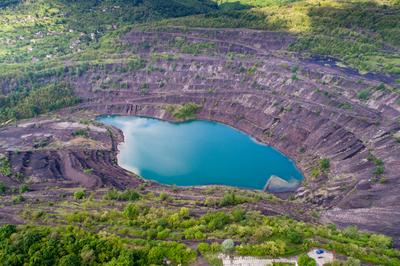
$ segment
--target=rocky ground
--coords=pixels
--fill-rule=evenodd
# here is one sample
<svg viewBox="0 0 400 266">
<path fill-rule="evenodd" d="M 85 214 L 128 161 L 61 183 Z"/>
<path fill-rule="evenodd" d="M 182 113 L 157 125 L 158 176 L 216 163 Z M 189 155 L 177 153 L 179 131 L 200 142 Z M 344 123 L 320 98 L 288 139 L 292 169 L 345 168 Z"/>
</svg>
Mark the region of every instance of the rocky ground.
<svg viewBox="0 0 400 266">
<path fill-rule="evenodd" d="M 145 181 L 118 167 L 116 159 L 117 144 L 124 140 L 120 131 L 96 124 L 92 121 L 97 115 L 110 114 L 150 116 L 168 120 L 174 119 L 167 106 L 194 102 L 201 106 L 196 118 L 218 121 L 242 130 L 262 142 L 272 145 L 293 159 L 305 175 L 305 180 L 294 194 L 296 202 L 286 201 L 275 204 L 257 204 L 254 208 L 277 214 L 288 213 L 300 219 L 315 219 L 295 210 L 300 207 L 306 211 L 319 210 L 319 222 L 332 222 L 342 226 L 352 225 L 400 238 L 400 183 L 400 120 L 400 96 L 392 77 L 386 77 L 384 85 L 378 75 L 362 76 L 348 69 L 307 59 L 286 51 L 293 38 L 287 34 L 247 30 L 219 30 L 166 28 L 158 31 L 132 30 L 121 40 L 143 59 L 146 65 L 134 71 L 121 71 L 122 64 L 117 59 L 102 68 L 93 68 L 81 75 L 69 78 L 81 100 L 80 104 L 51 115 L 17 123 L 0 129 L 0 153 L 5 154 L 11 163 L 13 172 L 22 174 L 0 177 L 8 185 L 16 185 L 24 179 L 32 184 L 32 197 L 46 196 L 45 189 L 84 186 L 93 189 L 106 186 L 133 187 Z M 9 205 L 1 210 L 5 220 L 15 219 L 18 207 Z M 179 189 L 178 193 L 184 197 L 189 196 L 202 197 L 202 187 L 193 190 Z M 321 158 L 330 159 L 329 170 L 321 171 L 318 165 Z M 154 183 L 147 188 L 157 191 L 171 189 Z M 81 128 L 86 134 L 77 134 Z M 364 90 L 368 92 L 366 97 L 362 96 Z"/>
</svg>

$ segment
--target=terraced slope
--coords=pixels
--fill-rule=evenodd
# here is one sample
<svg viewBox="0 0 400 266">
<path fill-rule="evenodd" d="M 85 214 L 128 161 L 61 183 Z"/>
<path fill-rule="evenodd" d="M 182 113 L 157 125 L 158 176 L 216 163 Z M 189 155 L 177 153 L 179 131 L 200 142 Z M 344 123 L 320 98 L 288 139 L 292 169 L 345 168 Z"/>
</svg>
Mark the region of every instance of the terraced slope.
<svg viewBox="0 0 400 266">
<path fill-rule="evenodd" d="M 145 181 L 119 167 L 116 160 L 117 146 L 124 139 L 120 131 L 96 124 L 92 119 L 103 114 L 141 115 L 176 121 L 173 113 L 186 103 L 195 103 L 200 107 L 195 117 L 226 123 L 251 135 L 260 141 L 271 145 L 293 158 L 306 177 L 300 188 L 290 198 L 295 201 L 253 202 L 245 206 L 272 215 L 288 214 L 292 217 L 309 222 L 334 223 L 340 226 L 355 225 L 361 228 L 391 235 L 398 242 L 400 238 L 400 175 L 400 97 L 398 83 L 398 41 L 395 37 L 399 6 L 393 1 L 380 1 L 375 5 L 361 0 L 351 6 L 362 7 L 359 15 L 356 8 L 343 10 L 343 2 L 323 2 L 324 12 L 318 9 L 316 1 L 301 1 L 258 6 L 256 1 L 245 1 L 238 7 L 228 3 L 219 6 L 207 1 L 173 1 L 181 12 L 177 14 L 159 1 L 88 1 L 87 5 L 69 2 L 40 0 L 21 3 L 9 1 L 0 14 L 4 36 L 0 42 L 7 45 L 0 49 L 0 92 L 0 156 L 0 180 L 9 188 L 28 183 L 32 190 L 27 197 L 27 203 L 59 201 L 57 193 L 82 186 L 95 192 L 108 186 L 122 189 L 146 186 L 146 193 L 173 193 L 179 199 L 201 201 L 208 193 L 206 188 L 178 189 Z M 16 202 L 17 191 L 7 189 L 4 207 L 0 211 L 2 222 L 25 223 L 23 216 L 24 203 Z M 340 30 L 331 32 L 327 18 L 332 13 L 342 15 L 348 23 L 336 25 Z M 366 19 L 355 25 L 350 22 L 364 16 L 368 10 L 377 10 L 376 23 Z M 300 12 L 300 19 L 281 20 L 282 11 Z M 325 23 L 313 28 L 303 21 L 304 16 Z M 80 19 L 86 23 L 82 33 L 78 33 Z M 37 17 L 30 14 L 33 7 L 38 8 Z M 84 19 L 81 14 L 84 10 L 92 15 Z M 163 19 L 194 14 L 198 15 L 175 19 Z M 221 196 L 223 189 L 216 190 L 213 196 Z M 183 207 L 199 207 L 191 202 Z M 341 7 L 329 9 L 332 4 Z M 135 14 L 132 20 L 126 14 Z M 304 31 L 303 24 L 311 27 Z"/>
<path fill-rule="evenodd" d="M 121 38 L 122 43 L 136 51 L 137 56 L 127 64 L 121 57 L 102 65 L 89 65 L 82 73 L 67 76 L 69 82 L 82 102 L 64 112 L 89 111 L 94 115 L 107 114 L 144 115 L 167 119 L 174 119 L 167 106 L 194 102 L 201 106 L 197 118 L 220 121 L 247 132 L 261 141 L 272 145 L 294 159 L 306 176 L 305 182 L 295 195 L 298 200 L 315 205 L 324 210 L 322 219 L 344 225 L 356 224 L 361 227 L 380 231 L 394 235 L 400 219 L 397 211 L 399 190 L 398 165 L 400 158 L 398 138 L 400 109 L 398 103 L 399 95 L 393 86 L 383 83 L 374 76 L 364 76 L 353 73 L 351 69 L 323 65 L 287 52 L 287 47 L 293 40 L 293 36 L 287 34 L 252 30 L 215 30 L 196 28 L 190 30 L 175 28 L 161 28 L 156 31 L 133 30 Z M 330 168 L 322 170 L 319 164 L 324 158 L 329 159 Z M 53 78 L 43 77 L 42 82 L 46 83 Z M 360 97 L 367 92 L 367 98 Z M 99 168 L 92 164 L 89 168 Z M 6 131 L 1 134 L 6 137 Z"/>
</svg>

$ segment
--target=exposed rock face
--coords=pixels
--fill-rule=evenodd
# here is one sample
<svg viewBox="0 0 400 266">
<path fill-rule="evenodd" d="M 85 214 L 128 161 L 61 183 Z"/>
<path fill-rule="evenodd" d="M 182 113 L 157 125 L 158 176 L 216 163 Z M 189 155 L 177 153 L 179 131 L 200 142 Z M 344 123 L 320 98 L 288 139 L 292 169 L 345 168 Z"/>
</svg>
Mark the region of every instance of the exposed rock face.
<svg viewBox="0 0 400 266">
<path fill-rule="evenodd" d="M 399 95 L 387 87 L 378 89 L 380 81 L 346 72 L 346 69 L 322 65 L 303 60 L 284 50 L 294 37 L 276 33 L 242 30 L 230 30 L 224 31 L 199 29 L 188 32 L 176 28 L 152 32 L 132 31 L 122 39 L 146 61 L 146 66 L 133 71 L 114 71 L 122 67 L 122 63 L 114 62 L 103 68 L 93 68 L 82 75 L 69 80 L 76 86 L 76 93 L 84 100 L 81 104 L 63 112 L 89 111 L 93 114 L 112 114 L 148 116 L 170 120 L 174 119 L 167 111 L 166 105 L 193 102 L 203 106 L 197 114 L 198 118 L 218 121 L 242 130 L 262 142 L 272 145 L 293 159 L 307 177 L 295 195 L 298 200 L 321 208 L 324 212 L 322 216 L 324 221 L 343 225 L 354 224 L 366 229 L 371 229 L 399 236 L 398 224 L 400 213 L 392 210 L 400 208 L 400 145 L 394 136 L 400 131 L 400 116 Z M 109 163 L 112 159 L 97 158 L 95 147 L 92 151 L 68 152 L 72 168 L 85 168 L 86 155 L 90 157 L 93 169 L 102 169 L 94 175 L 101 176 L 99 181 L 88 181 L 93 186 L 113 181 L 115 165 Z M 319 158 L 327 158 L 331 161 L 329 170 L 315 174 Z M 47 167 L 45 171 L 54 171 L 54 177 L 65 176 L 65 162 L 58 167 Z M 370 89 L 369 100 L 359 100 L 358 93 L 366 88 Z M 53 158 L 55 166 L 61 151 L 57 151 Z M 38 159 L 33 169 L 39 169 L 42 161 Z M 7 133 L 9 129 L 0 133 L 2 140 Z M 110 174 L 109 178 L 101 174 L 104 170 Z M 385 170 L 378 169 L 382 160 Z M 380 229 L 377 221 L 386 225 Z M 115 158 L 113 153 L 104 157 Z M 106 139 L 99 139 L 100 144 Z"/>
<path fill-rule="evenodd" d="M 138 185 L 142 181 L 118 166 L 115 153 L 117 142 L 122 140 L 119 131 L 113 130 L 115 138 L 111 138 L 107 130 L 93 126 L 74 123 L 77 127 L 91 128 L 88 138 L 74 136 L 74 127 L 60 128 L 60 120 L 39 120 L 38 122 L 20 125 L 16 127 L 10 127 L 1 133 L 1 139 L 5 141 L 0 144 L 0 154 L 5 154 L 12 167 L 12 172 L 19 174 L 4 179 L 9 186 L 24 182 L 30 183 L 32 188 L 38 190 L 49 186 L 72 187 L 81 186 L 91 188 L 97 188 L 105 186 L 110 186 L 121 188 Z"/>
</svg>

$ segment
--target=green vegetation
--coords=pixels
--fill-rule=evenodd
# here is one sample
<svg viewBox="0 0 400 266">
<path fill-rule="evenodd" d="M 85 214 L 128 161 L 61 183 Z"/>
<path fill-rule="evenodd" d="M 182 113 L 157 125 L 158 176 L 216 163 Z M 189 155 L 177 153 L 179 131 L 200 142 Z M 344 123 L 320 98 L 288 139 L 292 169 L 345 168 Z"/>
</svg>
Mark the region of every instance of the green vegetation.
<svg viewBox="0 0 400 266">
<path fill-rule="evenodd" d="M 150 25 L 155 26 L 166 26 L 177 25 L 191 27 L 251 28 L 290 32 L 295 34 L 299 37 L 291 46 L 291 50 L 309 53 L 337 57 L 347 65 L 354 67 L 362 71 L 376 71 L 394 73 L 400 73 L 400 57 L 398 50 L 400 43 L 400 6 L 398 0 L 383 0 L 373 1 L 363 0 L 346 2 L 334 0 L 321 1 L 313 0 L 307 1 L 299 0 L 270 0 L 266 1 L 254 0 L 218 0 L 219 11 L 195 16 L 159 21 Z M 390 49 L 385 49 L 385 45 L 389 45 Z"/>
<path fill-rule="evenodd" d="M 81 200 L 85 198 L 86 198 L 86 191 L 83 189 L 79 189 L 78 191 L 74 192 L 74 198 L 77 200 Z"/>
<path fill-rule="evenodd" d="M 14 197 L 13 195 L 11 200 L 13 204 L 17 204 L 22 202 L 26 200 L 25 199 L 22 195 L 15 195 Z"/>
<path fill-rule="evenodd" d="M 256 200 L 253 198 L 247 197 L 239 195 L 233 192 L 227 192 L 229 193 L 224 193 L 223 197 L 218 201 L 217 200 L 216 205 L 221 207 L 238 205 L 244 203 L 249 202 L 253 202 Z"/>
<path fill-rule="evenodd" d="M 7 186 L 2 182 L 0 182 L 0 195 L 5 193 L 7 190 Z"/>
<path fill-rule="evenodd" d="M 316 177 L 317 177 L 321 174 L 326 173 L 330 168 L 330 163 L 329 159 L 325 158 L 323 158 L 318 161 L 318 166 L 314 167 L 311 171 L 311 176 Z"/>
<path fill-rule="evenodd" d="M 63 107 L 72 105 L 78 102 L 78 100 L 73 94 L 73 90 L 68 85 L 62 84 L 53 84 L 30 90 L 21 90 L 17 89 L 7 96 L 2 98 L 0 96 L 0 123 L 12 119 L 30 118 L 40 114 L 52 111 Z"/>
<path fill-rule="evenodd" d="M 298 263 L 299 266 L 316 266 L 316 261 L 312 258 L 310 257 L 306 254 L 301 254 L 303 255 L 299 256 Z"/>
<path fill-rule="evenodd" d="M 135 201 L 139 199 L 140 198 L 140 194 L 135 191 L 130 189 L 123 191 L 119 191 L 115 189 L 109 191 L 104 195 L 104 199 L 109 200 L 128 201 Z"/>
<path fill-rule="evenodd" d="M 197 250 L 209 261 L 218 262 L 217 256 L 220 251 L 236 255 L 253 256 L 290 256 L 303 254 L 313 247 L 322 248 L 372 264 L 389 265 L 399 264 L 399 251 L 392 248 L 392 242 L 389 237 L 363 232 L 354 227 L 339 230 L 332 226 L 312 224 L 294 220 L 285 216 L 268 216 L 252 210 L 247 207 L 248 202 L 238 203 L 233 207 L 226 205 L 223 210 L 208 209 L 204 210 L 205 203 L 197 200 L 185 199 L 169 194 L 167 200 L 160 201 L 161 195 L 149 192 L 119 191 L 92 192 L 90 198 L 81 189 L 72 196 L 81 200 L 72 202 L 67 198 L 49 206 L 47 202 L 37 203 L 15 200 L 14 204 L 24 204 L 23 213 L 24 217 L 30 225 L 39 224 L 43 226 L 21 226 L 13 229 L 13 233 L 1 233 L 10 230 L 7 225 L 0 230 L 0 260 L 8 261 L 17 257 L 19 262 L 49 259 L 51 265 L 65 259 L 74 251 L 82 265 L 88 256 L 97 264 L 113 261 L 121 261 L 120 252 L 138 255 L 131 261 L 142 261 L 132 265 L 148 265 L 149 261 L 153 263 L 168 260 L 174 265 L 181 263 L 186 266 L 195 259 L 197 253 L 186 245 L 198 242 Z M 17 239 L 28 239 L 33 231 L 36 240 L 25 244 Z M 52 255 L 45 252 L 49 246 L 55 244 L 57 252 Z M 232 196 L 222 196 L 214 202 L 222 201 Z M 243 192 L 240 196 L 250 197 L 250 192 Z M 64 241 L 67 241 L 70 249 L 66 250 Z M 139 198 L 128 196 L 139 194 Z M 235 198 L 240 195 L 238 190 Z"/>
<path fill-rule="evenodd" d="M 400 19 L 400 6 L 398 0 L 379 0 L 374 2 L 363 0 L 342 2 L 335 0 L 320 1 L 314 0 L 270 0 L 266 1 L 256 0 L 172 0 L 167 2 L 158 0 L 109 0 L 67 1 L 63 0 L 17 1 L 9 0 L 0 5 L 0 85 L 3 89 L 0 95 L 0 124 L 18 119 L 31 117 L 77 103 L 73 88 L 61 82 L 80 76 L 89 71 L 134 71 L 145 68 L 147 61 L 135 55 L 137 47 L 128 46 L 121 39 L 132 27 L 163 31 L 166 26 L 201 27 L 217 27 L 234 28 L 239 27 L 264 29 L 294 33 L 298 38 L 289 47 L 294 51 L 336 57 L 346 64 L 362 71 L 370 71 L 390 73 L 400 73 L 399 37 Z M 190 40 L 178 37 L 169 43 L 180 52 L 189 54 L 216 53 L 216 43 Z M 110 80 L 100 80 L 95 90 L 127 88 L 128 84 L 111 78 Z M 357 95 L 360 100 L 367 100 L 373 91 L 366 89 Z M 145 95 L 149 90 L 149 84 L 144 84 L 138 90 Z M 292 69 L 292 80 L 298 80 L 297 69 Z M 249 68 L 249 75 L 253 75 L 255 69 Z M 344 104 L 341 108 L 350 109 L 350 105 Z M 56 93 L 60 97 L 53 97 Z M 110 64 L 114 64 L 110 70 Z"/>
<path fill-rule="evenodd" d="M 186 103 L 182 105 L 176 106 L 178 105 L 169 105 L 165 108 L 167 112 L 171 113 L 174 118 L 178 120 L 185 120 L 194 119 L 197 111 L 201 108 L 201 106 L 195 103 L 189 102 L 191 103 Z"/>
<path fill-rule="evenodd" d="M 215 43 L 203 42 L 197 42 L 191 43 L 180 37 L 177 37 L 172 44 L 172 46 L 178 48 L 180 52 L 188 54 L 195 54 L 206 53 L 204 52 L 210 53 L 216 48 L 216 44 Z"/>
<path fill-rule="evenodd" d="M 73 226 L 52 228 L 50 227 L 32 227 L 24 226 L 18 228 L 12 225 L 0 226 L 0 260 L 6 265 L 60 265 L 64 266 L 79 265 L 162 265 L 166 257 L 175 265 L 182 263 L 186 265 L 194 259 L 196 255 L 193 251 L 187 248 L 182 244 L 165 242 L 161 243 L 149 242 L 143 245 L 138 244 L 136 248 L 130 248 L 122 242 L 117 236 L 107 235 L 93 234 Z"/>
<path fill-rule="evenodd" d="M 385 182 L 385 178 L 382 176 L 385 171 L 385 167 L 383 161 L 374 155 L 370 152 L 369 151 L 368 160 L 368 161 L 372 162 L 375 166 L 375 168 L 373 172 L 376 181 L 380 180 L 381 184 Z"/>
<path fill-rule="evenodd" d="M 109 0 L 101 1 L 91 0 L 85 1 L 42 0 L 38 1 L 18 1 L 18 4 L 7 6 L 0 6 L 0 44 L 0 63 L 18 63 L 36 61 L 47 61 L 67 55 L 78 53 L 92 46 L 96 49 L 101 37 L 124 26 L 165 18 L 185 16 L 209 12 L 216 9 L 216 5 L 210 1 L 192 0 L 172 0 L 167 2 L 158 0 L 136 0 L 132 1 L 120 0 Z"/>
<path fill-rule="evenodd" d="M 19 193 L 21 193 L 21 194 L 29 191 L 30 190 L 28 186 L 29 185 L 23 184 L 21 185 L 20 185 L 19 189 Z"/>
<path fill-rule="evenodd" d="M 76 137 L 79 136 L 83 137 L 87 137 L 89 136 L 89 132 L 90 132 L 89 128 L 85 128 L 87 129 L 77 129 L 71 134 Z"/>
<path fill-rule="evenodd" d="M 4 175 L 5 176 L 11 176 L 12 174 L 11 164 L 10 163 L 8 159 L 5 155 L 0 155 L 0 174 Z"/>
<path fill-rule="evenodd" d="M 357 95 L 357 98 L 361 100 L 368 100 L 370 96 L 370 93 L 371 95 L 370 89 L 365 89 L 361 90 Z"/>
<path fill-rule="evenodd" d="M 92 174 L 93 170 L 94 169 L 89 168 L 85 168 L 84 170 L 83 168 L 83 172 L 86 174 Z"/>
<path fill-rule="evenodd" d="M 137 47 L 127 45 L 121 39 L 132 27 L 163 31 L 166 26 L 183 26 L 182 30 L 192 27 L 251 28 L 288 32 L 297 36 L 289 49 L 309 55 L 323 55 L 336 57 L 344 63 L 362 72 L 370 71 L 400 74 L 400 4 L 398 0 L 357 1 L 277 0 L 102 0 L 73 1 L 59 0 L 45 0 L 29 1 L 8 0 L 0 2 L 0 126 L 16 120 L 33 117 L 78 103 L 75 90 L 70 84 L 86 73 L 94 72 L 97 86 L 92 90 L 104 90 L 130 87 L 109 74 L 116 72 L 163 71 L 150 66 L 151 61 L 161 59 L 172 61 L 177 57 L 158 53 L 148 44 L 139 44 L 153 53 L 152 60 L 139 57 Z M 20 194 L 30 191 L 26 184 L 9 188 L 0 181 L 0 194 L 13 193 L 2 197 L 2 201 L 20 205 L 29 226 L 0 226 L 0 261 L 6 265 L 159 265 L 168 263 L 187 265 L 195 260 L 196 252 L 188 246 L 198 242 L 197 249 L 207 260 L 218 265 L 217 253 L 224 252 L 240 255 L 277 257 L 305 254 L 311 247 L 321 247 L 349 257 L 346 265 L 358 265 L 362 263 L 385 265 L 400 265 L 400 252 L 392 247 L 392 240 L 385 236 L 359 231 L 354 226 L 341 230 L 328 226 L 297 221 L 284 216 L 268 216 L 247 207 L 253 203 L 278 201 L 274 197 L 231 190 L 218 197 L 210 190 L 205 200 L 180 198 L 166 192 L 147 192 L 144 184 L 136 190 L 113 190 L 89 193 L 83 189 L 76 190 L 68 199 L 52 202 L 34 202 Z M 217 55 L 216 43 L 195 41 L 177 37 L 170 44 L 174 51 L 194 55 L 205 53 Z M 194 119 L 202 106 L 192 102 L 181 105 L 170 105 L 165 108 L 176 120 Z M 27 177 L 21 172 L 14 173 L 7 155 L 0 155 L 0 175 L 14 178 L 22 182 Z M 354 96 L 365 102 L 375 94 L 392 89 L 382 84 L 375 88 L 365 88 Z M 330 170 L 330 159 L 322 158 L 311 171 L 314 178 Z M 368 159 L 375 165 L 373 174 L 383 182 L 384 163 L 371 153 Z M 237 71 L 252 76 L 257 74 L 257 66 L 240 65 Z M 89 129 L 79 129 L 72 132 L 74 136 L 89 137 Z M 300 255 L 299 265 L 316 265 L 305 255 Z M 292 67 L 292 81 L 303 77 L 297 67 Z M 144 83 L 138 89 L 143 96 L 150 91 L 150 84 Z M 45 140 L 39 140 L 34 147 L 43 147 L 47 145 Z M 231 58 L 246 58 L 245 54 L 229 54 Z M 352 109 L 352 104 L 342 103 L 339 108 Z M 86 167 L 83 172 L 89 175 L 94 170 Z M 103 76 L 109 76 L 110 80 L 103 80 Z M 211 87 L 209 93 L 215 93 Z"/>
<path fill-rule="evenodd" d="M 319 166 L 321 171 L 327 171 L 330 167 L 330 163 L 329 159 L 325 158 L 321 159 L 319 162 Z"/>
</svg>

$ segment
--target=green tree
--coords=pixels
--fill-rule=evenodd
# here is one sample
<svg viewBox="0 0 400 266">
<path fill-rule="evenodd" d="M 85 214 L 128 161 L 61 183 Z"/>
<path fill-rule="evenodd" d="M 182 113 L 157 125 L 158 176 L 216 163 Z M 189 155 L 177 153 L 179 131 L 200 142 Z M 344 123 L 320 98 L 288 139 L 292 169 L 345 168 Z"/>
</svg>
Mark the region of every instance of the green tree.
<svg viewBox="0 0 400 266">
<path fill-rule="evenodd" d="M 60 259 L 59 266 L 80 266 L 81 264 L 80 259 L 77 255 L 73 254 L 69 254 L 65 256 L 64 256 Z"/>
</svg>

